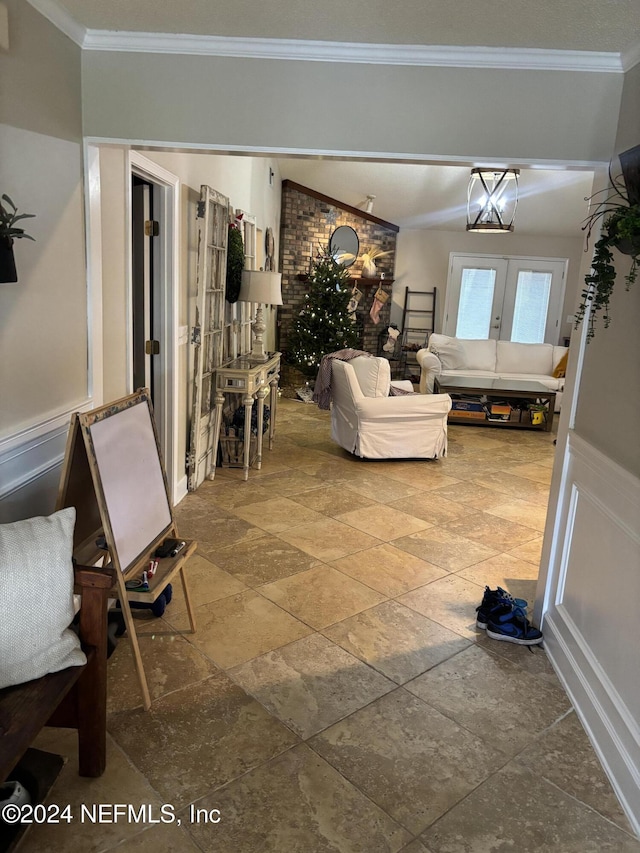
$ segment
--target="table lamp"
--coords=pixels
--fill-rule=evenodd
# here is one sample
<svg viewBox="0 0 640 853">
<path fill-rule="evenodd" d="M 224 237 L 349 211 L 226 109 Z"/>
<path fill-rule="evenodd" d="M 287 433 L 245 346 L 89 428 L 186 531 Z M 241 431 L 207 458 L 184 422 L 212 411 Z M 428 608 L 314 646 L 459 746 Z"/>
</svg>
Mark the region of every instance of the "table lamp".
<svg viewBox="0 0 640 853">
<path fill-rule="evenodd" d="M 251 359 L 257 361 L 268 361 L 268 356 L 264 349 L 263 337 L 266 327 L 263 317 L 263 304 L 270 305 L 282 305 L 281 280 L 281 273 L 259 270 L 243 270 L 240 291 L 238 301 L 257 303 L 256 315 L 252 327 L 254 336 L 252 352 L 250 354 Z"/>
</svg>

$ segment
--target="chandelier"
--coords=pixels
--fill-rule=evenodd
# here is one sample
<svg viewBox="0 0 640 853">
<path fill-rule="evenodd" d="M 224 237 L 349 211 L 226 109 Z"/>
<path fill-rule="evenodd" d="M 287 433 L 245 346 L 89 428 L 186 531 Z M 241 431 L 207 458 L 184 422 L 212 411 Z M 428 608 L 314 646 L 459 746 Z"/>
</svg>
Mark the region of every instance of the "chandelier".
<svg viewBox="0 0 640 853">
<path fill-rule="evenodd" d="M 505 233 L 514 231 L 514 221 L 518 198 L 518 183 L 519 169 L 472 168 L 468 189 L 467 218 L 466 231 L 485 233 Z"/>
</svg>

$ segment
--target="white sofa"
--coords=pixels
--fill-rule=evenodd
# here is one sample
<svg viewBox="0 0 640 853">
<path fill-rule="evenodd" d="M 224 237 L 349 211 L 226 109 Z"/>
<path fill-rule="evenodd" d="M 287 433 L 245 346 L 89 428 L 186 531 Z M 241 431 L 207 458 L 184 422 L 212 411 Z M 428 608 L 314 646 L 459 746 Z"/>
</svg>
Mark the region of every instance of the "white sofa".
<svg viewBox="0 0 640 853">
<path fill-rule="evenodd" d="M 420 349 L 416 356 L 421 369 L 420 380 L 420 391 L 424 394 L 432 393 L 436 376 L 444 380 L 460 375 L 482 378 L 492 378 L 537 381 L 556 392 L 555 410 L 559 412 L 565 378 L 553 376 L 554 370 L 567 351 L 567 347 L 548 344 L 528 344 L 505 341 L 460 339 L 439 334 L 431 334 L 427 349 Z"/>
<path fill-rule="evenodd" d="M 451 407 L 451 397 L 447 394 L 427 395 L 411 393 L 405 396 L 389 396 L 391 383 L 389 362 L 385 358 L 360 356 L 348 362 L 333 360 L 332 365 L 331 390 L 331 436 L 341 447 L 358 456 L 369 459 L 410 458 L 434 459 L 447 455 L 447 415 Z M 412 390 L 411 382 L 394 382 L 393 385 Z"/>
</svg>

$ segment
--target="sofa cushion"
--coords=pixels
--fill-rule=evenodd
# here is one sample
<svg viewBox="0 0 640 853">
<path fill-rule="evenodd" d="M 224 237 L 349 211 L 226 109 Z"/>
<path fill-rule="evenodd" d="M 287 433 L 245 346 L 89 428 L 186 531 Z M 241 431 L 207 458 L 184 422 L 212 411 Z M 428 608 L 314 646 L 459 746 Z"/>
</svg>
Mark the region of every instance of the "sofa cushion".
<svg viewBox="0 0 640 853">
<path fill-rule="evenodd" d="M 365 397 L 388 397 L 391 379 L 389 361 L 383 358 L 359 356 L 349 362 L 353 368 L 362 392 Z"/>
<path fill-rule="evenodd" d="M 550 390 L 557 390 L 563 387 L 564 379 L 559 379 L 543 374 L 519 373 L 520 374 L 504 373 L 500 373 L 494 378 L 499 378 L 508 381 L 537 382 L 543 385 Z"/>
<path fill-rule="evenodd" d="M 500 374 L 506 373 L 527 374 L 538 374 L 551 376 L 553 369 L 553 353 L 554 347 L 550 344 L 534 344 L 514 343 L 507 341 L 497 341 L 496 372 Z"/>
<path fill-rule="evenodd" d="M 464 355 L 464 367 L 482 371 L 492 371 L 496 369 L 496 341 L 492 339 L 481 340 L 461 339 L 460 343 L 463 349 Z"/>
</svg>

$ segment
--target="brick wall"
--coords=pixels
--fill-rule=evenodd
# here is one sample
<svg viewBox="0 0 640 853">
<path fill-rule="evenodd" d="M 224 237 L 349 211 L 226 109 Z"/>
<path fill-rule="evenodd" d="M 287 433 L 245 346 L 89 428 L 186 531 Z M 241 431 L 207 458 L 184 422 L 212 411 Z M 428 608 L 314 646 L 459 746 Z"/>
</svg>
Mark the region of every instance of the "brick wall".
<svg viewBox="0 0 640 853">
<path fill-rule="evenodd" d="M 348 225 L 354 228 L 360 240 L 360 253 L 374 246 L 391 253 L 376 260 L 377 269 L 390 281 L 382 286 L 390 298 L 394 273 L 397 230 L 394 226 L 388 227 L 367 217 L 343 208 L 338 201 L 319 199 L 284 180 L 282 192 L 282 202 L 279 269 L 282 274 L 282 288 L 283 304 L 278 311 L 279 335 L 278 349 L 286 355 L 288 330 L 303 304 L 308 284 L 299 276 L 309 274 L 311 245 L 315 256 L 319 249 L 327 249 L 331 233 L 339 226 Z M 350 270 L 363 294 L 358 311 L 358 323 L 361 329 L 361 348 L 376 355 L 379 335 L 388 325 L 390 313 L 391 299 L 381 308 L 380 321 L 376 326 L 370 319 L 369 313 L 379 282 L 367 284 L 367 279 L 360 280 L 362 262 L 359 256 Z"/>
</svg>

